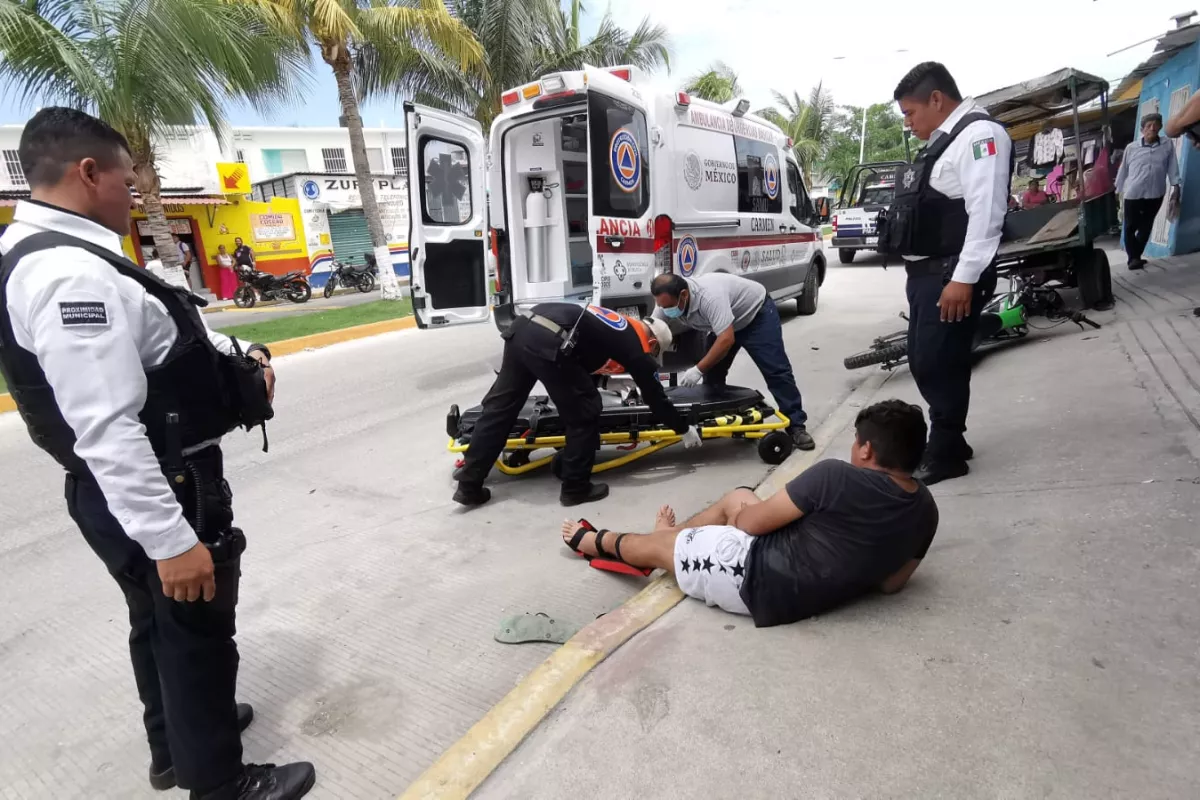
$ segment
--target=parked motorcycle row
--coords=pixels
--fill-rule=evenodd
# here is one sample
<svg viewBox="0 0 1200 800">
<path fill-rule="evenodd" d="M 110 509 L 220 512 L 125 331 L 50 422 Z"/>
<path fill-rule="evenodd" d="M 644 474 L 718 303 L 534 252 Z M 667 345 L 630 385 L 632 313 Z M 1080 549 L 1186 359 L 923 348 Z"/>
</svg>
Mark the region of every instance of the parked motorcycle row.
<svg viewBox="0 0 1200 800">
<path fill-rule="evenodd" d="M 298 304 L 307 302 L 312 297 L 312 289 L 305 271 L 293 271 L 283 275 L 276 275 L 240 265 L 236 270 L 238 285 L 233 296 L 234 304 L 239 308 L 251 308 L 261 301 L 265 302 L 286 300 Z M 334 261 L 323 293 L 325 298 L 331 297 L 338 287 L 352 288 L 361 293 L 367 293 L 375 287 L 378 271 L 374 255 L 369 253 L 365 255 L 365 263 L 360 265 Z"/>
</svg>

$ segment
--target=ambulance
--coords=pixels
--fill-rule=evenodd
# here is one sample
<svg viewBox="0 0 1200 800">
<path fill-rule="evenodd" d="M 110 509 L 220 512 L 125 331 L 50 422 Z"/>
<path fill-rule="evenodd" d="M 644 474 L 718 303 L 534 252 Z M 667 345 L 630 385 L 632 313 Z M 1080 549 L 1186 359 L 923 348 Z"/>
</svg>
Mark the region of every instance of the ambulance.
<svg viewBox="0 0 1200 800">
<path fill-rule="evenodd" d="M 431 327 L 486 321 L 492 305 L 497 326 L 504 330 L 520 310 L 549 300 L 591 303 L 631 315 L 649 315 L 654 305 L 649 286 L 654 276 L 669 271 L 688 277 L 723 271 L 761 282 L 777 302 L 796 298 L 800 314 L 814 314 L 826 268 L 819 218 L 803 183 L 788 137 L 773 124 L 750 113 L 745 99 L 720 106 L 682 93 L 654 94 L 640 84 L 634 67 L 592 68 L 552 74 L 504 93 L 487 144 L 478 121 L 407 102 L 404 106 L 410 169 L 412 296 L 418 326 Z M 494 263 L 494 284 L 487 276 Z"/>
</svg>

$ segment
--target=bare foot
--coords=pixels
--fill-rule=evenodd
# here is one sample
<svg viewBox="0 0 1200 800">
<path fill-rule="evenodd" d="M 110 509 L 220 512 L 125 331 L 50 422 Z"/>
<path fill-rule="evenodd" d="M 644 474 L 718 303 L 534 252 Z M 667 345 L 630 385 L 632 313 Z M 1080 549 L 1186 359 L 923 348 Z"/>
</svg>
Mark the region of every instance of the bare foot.
<svg viewBox="0 0 1200 800">
<path fill-rule="evenodd" d="M 590 557 L 594 557 L 598 554 L 595 545 L 596 534 L 574 520 L 565 519 L 562 526 L 561 531 L 564 543 L 571 547 L 571 541 L 580 530 L 587 531 L 578 543 L 576 551 Z"/>
<path fill-rule="evenodd" d="M 656 517 L 654 531 L 672 528 L 676 527 L 676 517 L 672 508 L 668 505 L 662 505 L 658 511 Z"/>
</svg>

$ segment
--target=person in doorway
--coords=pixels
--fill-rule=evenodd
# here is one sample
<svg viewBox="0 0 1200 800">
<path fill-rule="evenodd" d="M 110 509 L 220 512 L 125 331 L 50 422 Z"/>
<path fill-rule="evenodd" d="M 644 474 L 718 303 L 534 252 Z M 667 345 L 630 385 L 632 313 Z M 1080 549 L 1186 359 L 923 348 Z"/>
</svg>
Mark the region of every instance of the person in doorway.
<svg viewBox="0 0 1200 800">
<path fill-rule="evenodd" d="M 927 144 L 898 184 L 897 199 L 884 214 L 880 241 L 883 252 L 905 257 L 909 308 L 908 355 L 911 373 L 929 408 L 930 434 L 924 462 L 915 474 L 926 485 L 966 475 L 973 452 L 964 437 L 970 401 L 971 354 L 981 311 L 994 292 L 997 278 L 994 262 L 999 245 L 1014 164 L 1011 141 L 1004 128 L 969 99 L 964 99 L 949 71 L 941 63 L 927 62 L 914 66 L 893 91 L 907 126 Z"/>
<path fill-rule="evenodd" d="M 145 266 L 146 270 L 160 279 L 165 280 L 163 268 L 163 263 L 156 248 L 152 248 L 150 255 L 150 259 L 146 261 Z"/>
<path fill-rule="evenodd" d="M 1035 177 L 1030 179 L 1026 190 L 1023 194 L 1021 200 L 1021 209 L 1029 209 L 1044 205 L 1050 202 L 1050 197 L 1042 190 L 1040 180 Z"/>
<path fill-rule="evenodd" d="M 540 304 L 518 316 L 505 333 L 502 368 L 482 403 L 483 411 L 472 432 L 464 464 L 456 473 L 458 487 L 453 499 L 466 507 L 485 504 L 492 496 L 483 483 L 504 446 L 536 382 L 543 383 L 566 427 L 566 442 L 561 454 L 561 504 L 568 507 L 607 498 L 609 486 L 589 480 L 600 440 L 600 417 L 603 405 L 593 376 L 626 373 L 633 379 L 656 419 L 683 436 L 684 447 L 700 446 L 701 436 L 669 401 L 657 375 L 661 353 L 672 345 L 669 326 L 657 320 L 639 321 L 603 308 L 561 302 Z"/>
<path fill-rule="evenodd" d="M 172 234 L 173 241 L 178 251 L 180 259 L 180 265 L 184 270 L 190 281 L 193 256 L 191 247 L 186 242 L 182 241 L 178 235 Z"/>
<path fill-rule="evenodd" d="M 699 362 L 680 377 L 682 386 L 706 385 L 718 389 L 724 387 L 732 362 L 741 349 L 745 349 L 759 369 L 782 414 L 790 421 L 789 431 L 796 447 L 802 450 L 814 450 L 815 442 L 806 429 L 807 416 L 784 344 L 778 309 L 762 284 L 742 277 L 723 273 L 715 273 L 689 278 L 670 273 L 657 276 L 652 282 L 651 290 L 657 305 L 653 315 L 658 319 L 678 321 L 707 335 L 706 352 Z"/>
<path fill-rule="evenodd" d="M 1159 135 L 1163 125 L 1161 115 L 1154 113 L 1144 115 L 1141 122 L 1141 137 L 1128 145 L 1116 179 L 1115 187 L 1123 202 L 1124 240 L 1128 270 L 1142 270 L 1147 262 L 1142 257 L 1151 235 L 1155 220 L 1164 200 L 1168 182 L 1175 192 L 1180 182 L 1174 144 Z"/>
<path fill-rule="evenodd" d="M 250 271 L 256 271 L 256 257 L 253 250 L 247 245 L 243 241 L 242 237 L 235 237 L 235 250 L 233 256 L 236 264 L 242 267 L 248 267 Z"/>
<path fill-rule="evenodd" d="M 202 800 L 295 800 L 310 791 L 316 776 L 311 764 L 244 765 L 239 733 L 252 721 L 252 708 L 234 701 L 239 659 L 234 632 L 244 533 L 233 525 L 232 501 L 224 477 L 220 437 L 244 420 L 250 401 L 269 403 L 274 384 L 269 350 L 260 344 L 238 343 L 261 367 L 261 373 L 235 355 L 234 341 L 207 328 L 186 296 L 145 274 L 122 254 L 122 237 L 129 235 L 134 168 L 126 138 L 105 123 L 73 108 L 44 108 L 30 119 L 20 136 L 19 157 L 30 186 L 31 199 L 18 202 L 13 223 L 0 240 L 0 367 L 33 441 L 64 467 L 67 511 L 124 595 L 130 622 L 129 648 L 151 754 L 149 781 L 155 789 L 184 788 Z M 238 392 L 230 373 L 236 368 L 255 384 L 253 393 Z"/>
<path fill-rule="evenodd" d="M 596 531 L 585 521 L 565 521 L 562 528 L 564 543 L 587 558 L 613 560 L 643 568 L 662 568 L 673 575 L 683 593 L 733 613 L 751 615 L 758 628 L 790 623 L 823 613 L 870 592 L 896 593 L 904 587 L 926 555 L 938 529 L 938 510 L 932 495 L 912 474 L 921 460 L 927 435 L 922 409 L 899 400 L 888 400 L 865 408 L 857 416 L 849 463 L 830 459 L 811 466 L 765 502 L 747 488 L 736 489 L 680 527 L 668 506 L 660 509 L 654 532 L 643 535 Z"/>
</svg>

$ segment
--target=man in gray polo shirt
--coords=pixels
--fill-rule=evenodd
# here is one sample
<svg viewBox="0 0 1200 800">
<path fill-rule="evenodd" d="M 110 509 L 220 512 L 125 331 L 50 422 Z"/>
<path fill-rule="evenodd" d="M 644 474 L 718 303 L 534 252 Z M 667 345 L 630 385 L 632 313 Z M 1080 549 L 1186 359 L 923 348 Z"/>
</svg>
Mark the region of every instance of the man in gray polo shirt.
<svg viewBox="0 0 1200 800">
<path fill-rule="evenodd" d="M 651 289 L 656 301 L 655 317 L 681 323 L 707 335 L 707 352 L 697 364 L 682 375 L 680 384 L 693 387 L 703 381 L 706 386 L 720 388 L 724 386 L 729 369 L 737 353 L 744 348 L 759 368 L 782 414 L 791 421 L 789 430 L 797 449 L 813 450 L 816 445 L 805 427 L 807 416 L 783 342 L 780 318 L 775 304 L 761 284 L 742 277 L 723 273 L 714 273 L 687 279 L 675 274 L 663 274 L 654 279 Z"/>
<path fill-rule="evenodd" d="M 1143 269 L 1146 263 L 1142 255 L 1151 235 L 1155 219 L 1162 205 L 1168 181 L 1175 188 L 1180 182 L 1174 144 L 1171 140 L 1158 136 L 1162 126 L 1162 117 L 1156 113 L 1143 115 L 1141 123 L 1141 137 L 1127 146 L 1116 180 L 1115 187 L 1123 202 L 1124 242 L 1130 270 Z"/>
</svg>

